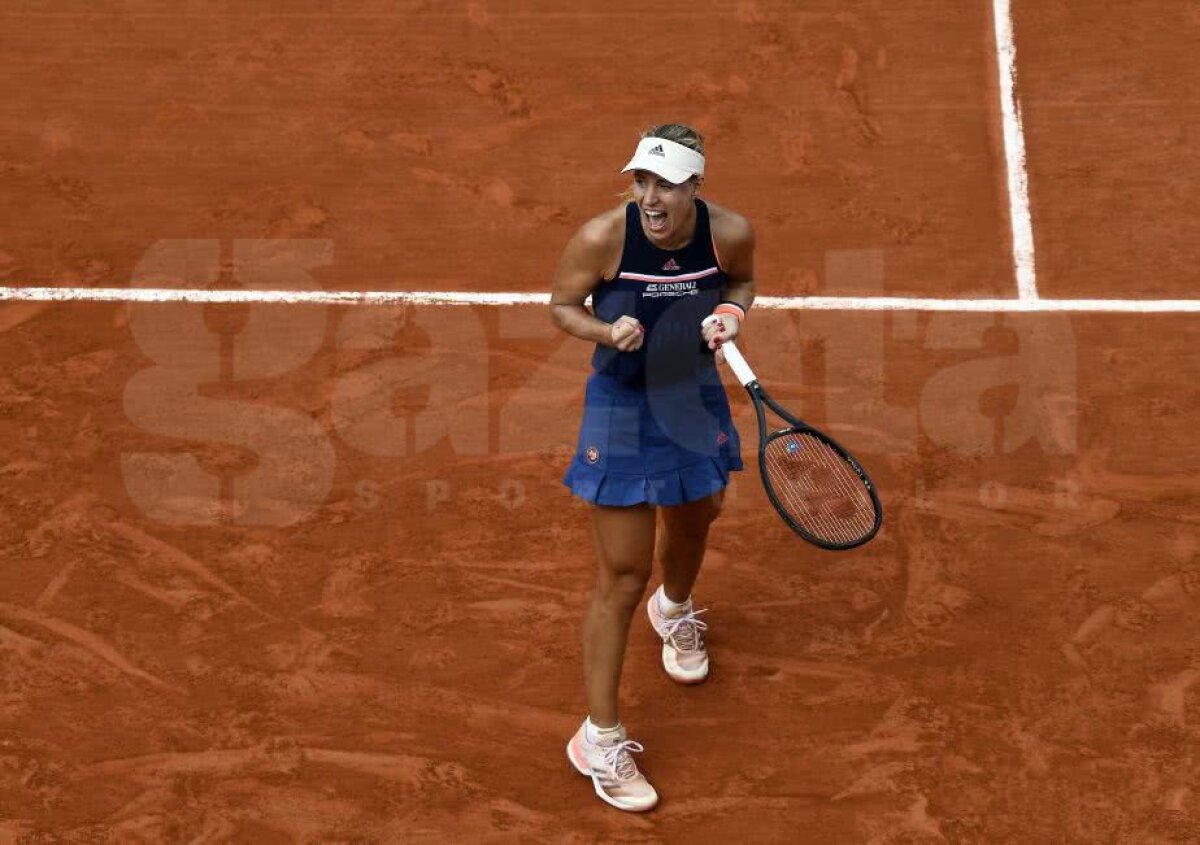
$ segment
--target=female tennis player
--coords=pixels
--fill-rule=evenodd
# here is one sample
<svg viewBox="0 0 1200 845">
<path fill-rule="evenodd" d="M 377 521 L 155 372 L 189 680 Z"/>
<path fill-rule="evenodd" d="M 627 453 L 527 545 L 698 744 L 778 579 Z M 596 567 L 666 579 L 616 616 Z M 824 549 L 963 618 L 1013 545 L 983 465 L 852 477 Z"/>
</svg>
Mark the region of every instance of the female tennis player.
<svg viewBox="0 0 1200 845">
<path fill-rule="evenodd" d="M 709 667 L 702 620 L 690 597 L 705 551 L 709 526 L 718 515 L 730 472 L 742 469 L 739 440 L 714 360 L 722 343 L 737 337 L 753 298 L 753 232 L 748 222 L 734 212 L 697 199 L 706 168 L 701 135 L 685 125 L 667 124 L 645 131 L 624 171 L 632 174 L 632 201 L 585 222 L 565 248 L 556 275 L 551 301 L 552 320 L 564 331 L 596 344 L 576 454 L 563 480 L 574 494 L 589 502 L 597 566 L 595 588 L 583 623 L 583 659 L 589 715 L 566 747 L 576 770 L 591 777 L 598 797 L 622 810 L 647 811 L 659 798 L 630 755 L 644 748 L 629 738 L 618 717 L 618 689 L 631 617 L 641 600 L 657 556 L 663 582 L 647 601 L 648 618 L 662 641 L 662 662 L 669 677 L 685 685 L 705 680 Z"/>
</svg>

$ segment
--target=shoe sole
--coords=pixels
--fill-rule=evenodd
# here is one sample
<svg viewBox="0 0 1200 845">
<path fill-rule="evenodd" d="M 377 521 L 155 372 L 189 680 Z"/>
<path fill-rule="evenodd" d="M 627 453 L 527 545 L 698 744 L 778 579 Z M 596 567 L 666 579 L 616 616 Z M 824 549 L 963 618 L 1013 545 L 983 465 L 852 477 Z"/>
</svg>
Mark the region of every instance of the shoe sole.
<svg viewBox="0 0 1200 845">
<path fill-rule="evenodd" d="M 597 778 L 592 775 L 589 768 L 576 759 L 575 741 L 574 736 L 568 743 L 566 748 L 568 759 L 574 769 L 580 774 L 591 779 L 596 795 L 607 804 L 625 812 L 646 812 L 654 808 L 657 803 L 644 807 L 631 807 L 619 803 L 604 792 Z"/>
</svg>

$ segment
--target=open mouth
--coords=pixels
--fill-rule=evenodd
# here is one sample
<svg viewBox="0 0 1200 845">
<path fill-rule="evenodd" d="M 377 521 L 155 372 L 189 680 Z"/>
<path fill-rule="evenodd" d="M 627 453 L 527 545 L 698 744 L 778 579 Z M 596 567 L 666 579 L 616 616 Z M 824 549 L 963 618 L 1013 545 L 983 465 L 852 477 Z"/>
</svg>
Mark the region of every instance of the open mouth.
<svg viewBox="0 0 1200 845">
<path fill-rule="evenodd" d="M 645 216 L 648 230 L 652 232 L 659 233 L 663 232 L 667 227 L 668 218 L 666 211 L 653 211 L 644 209 L 643 212 Z"/>
</svg>

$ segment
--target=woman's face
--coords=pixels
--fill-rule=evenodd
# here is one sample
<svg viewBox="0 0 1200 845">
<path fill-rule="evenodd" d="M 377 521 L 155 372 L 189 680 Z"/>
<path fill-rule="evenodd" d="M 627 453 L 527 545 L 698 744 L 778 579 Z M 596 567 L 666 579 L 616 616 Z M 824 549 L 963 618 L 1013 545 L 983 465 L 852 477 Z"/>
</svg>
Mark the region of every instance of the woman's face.
<svg viewBox="0 0 1200 845">
<path fill-rule="evenodd" d="M 641 214 L 643 228 L 651 242 L 658 246 L 675 246 L 689 239 L 693 233 L 690 227 L 694 224 L 694 206 L 693 201 L 697 188 L 696 179 L 680 184 L 674 184 L 649 171 L 636 170 L 633 176 L 633 194 Z"/>
</svg>

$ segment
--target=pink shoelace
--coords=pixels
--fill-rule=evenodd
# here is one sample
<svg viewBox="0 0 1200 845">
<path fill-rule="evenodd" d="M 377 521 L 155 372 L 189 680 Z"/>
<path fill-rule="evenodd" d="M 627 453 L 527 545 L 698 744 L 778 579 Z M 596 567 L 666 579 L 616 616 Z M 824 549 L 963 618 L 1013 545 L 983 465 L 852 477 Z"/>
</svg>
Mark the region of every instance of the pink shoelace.
<svg viewBox="0 0 1200 845">
<path fill-rule="evenodd" d="M 630 754 L 644 752 L 644 747 L 638 742 L 630 740 L 625 740 L 610 746 L 600 746 L 603 750 L 603 759 L 609 773 L 619 781 L 635 779 L 639 774 L 637 767 Z"/>
<path fill-rule="evenodd" d="M 677 650 L 683 652 L 692 652 L 700 650 L 703 646 L 703 633 L 707 628 L 706 623 L 698 618 L 706 609 L 695 611 L 690 611 L 678 617 L 662 617 L 665 635 Z"/>
</svg>

